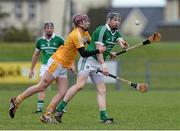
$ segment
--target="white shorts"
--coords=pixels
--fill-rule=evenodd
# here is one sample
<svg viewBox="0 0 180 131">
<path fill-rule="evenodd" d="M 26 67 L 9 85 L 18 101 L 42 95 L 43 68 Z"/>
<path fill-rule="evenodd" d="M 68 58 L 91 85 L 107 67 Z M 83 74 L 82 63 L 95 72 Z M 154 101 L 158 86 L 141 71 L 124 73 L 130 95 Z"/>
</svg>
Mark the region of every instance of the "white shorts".
<svg viewBox="0 0 180 131">
<path fill-rule="evenodd" d="M 42 77 L 47 69 L 47 65 L 43 64 L 42 64 L 40 68 L 40 72 L 39 76 Z"/>
<path fill-rule="evenodd" d="M 100 82 L 104 82 L 104 75 L 101 73 L 97 73 L 97 69 L 101 69 L 102 67 L 100 63 L 95 59 L 92 57 L 85 57 L 87 58 L 80 57 L 79 61 L 78 62 L 78 74 L 83 74 L 81 75 L 89 76 L 94 84 L 96 84 Z"/>
<path fill-rule="evenodd" d="M 54 77 L 55 78 L 59 77 L 63 78 L 67 78 L 67 69 L 62 66 L 62 65 L 58 63 L 54 60 L 51 58 L 50 57 L 47 63 L 47 69 L 45 70 L 48 70 Z"/>
</svg>

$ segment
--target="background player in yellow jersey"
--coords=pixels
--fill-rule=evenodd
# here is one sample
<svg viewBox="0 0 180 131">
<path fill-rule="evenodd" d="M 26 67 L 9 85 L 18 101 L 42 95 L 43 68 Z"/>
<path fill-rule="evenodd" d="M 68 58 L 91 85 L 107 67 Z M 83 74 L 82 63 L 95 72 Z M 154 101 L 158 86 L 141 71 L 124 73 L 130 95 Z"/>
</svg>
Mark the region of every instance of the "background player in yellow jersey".
<svg viewBox="0 0 180 131">
<path fill-rule="evenodd" d="M 77 15 L 73 18 L 73 22 L 75 25 L 75 27 L 71 33 L 70 33 L 65 41 L 64 46 L 60 46 L 58 49 L 52 56 L 48 61 L 48 68 L 45 73 L 42 77 L 39 83 L 35 85 L 30 87 L 16 97 L 14 97 L 10 99 L 10 103 L 9 114 L 11 118 L 14 118 L 16 110 L 22 101 L 23 101 L 27 98 L 36 93 L 46 89 L 53 81 L 53 80 L 57 78 L 58 75 L 62 74 L 66 74 L 68 68 L 69 69 L 74 69 L 74 60 L 77 55 L 78 51 L 82 57 L 86 57 L 104 52 L 107 48 L 103 46 L 91 51 L 86 51 L 84 45 L 86 43 L 91 40 L 88 32 L 87 31 L 90 23 L 87 15 Z M 52 121 L 52 115 L 54 112 L 55 108 L 60 100 L 62 100 L 62 99 L 66 92 L 66 89 L 61 89 L 61 90 L 56 93 L 59 94 L 61 93 L 58 98 L 53 97 L 52 101 L 50 103 L 47 108 L 47 110 L 41 118 L 40 118 L 42 122 L 48 123 Z"/>
<path fill-rule="evenodd" d="M 32 62 L 29 74 L 29 78 L 32 78 L 34 75 L 34 69 L 37 62 L 40 56 L 40 52 L 42 54 L 41 59 L 40 76 L 39 74 L 40 78 L 41 78 L 45 72 L 47 68 L 47 62 L 48 60 L 51 56 L 58 48 L 60 46 L 64 44 L 64 39 L 61 37 L 53 33 L 54 31 L 54 24 L 51 22 L 46 22 L 44 25 L 44 35 L 39 38 L 38 39 L 36 43 L 36 47 L 32 57 Z M 42 91 L 38 93 L 37 109 L 36 109 L 35 113 L 41 113 L 43 109 L 45 95 L 45 91 Z M 56 82 L 58 89 L 62 88 L 61 87 L 61 85 L 63 89 L 64 85 L 67 89 L 67 80 L 66 73 L 65 75 L 61 75 L 57 77 Z"/>
</svg>

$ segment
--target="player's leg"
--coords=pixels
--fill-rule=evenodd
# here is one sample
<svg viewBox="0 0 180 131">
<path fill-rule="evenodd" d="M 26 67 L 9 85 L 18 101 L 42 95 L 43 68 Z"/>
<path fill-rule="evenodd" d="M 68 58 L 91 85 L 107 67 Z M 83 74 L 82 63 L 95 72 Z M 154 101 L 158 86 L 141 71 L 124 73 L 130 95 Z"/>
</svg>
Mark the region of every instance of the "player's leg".
<svg viewBox="0 0 180 131">
<path fill-rule="evenodd" d="M 67 104 L 73 97 L 74 95 L 75 97 L 75 94 L 79 93 L 77 92 L 84 88 L 84 86 L 88 78 L 89 72 L 85 71 L 84 72 L 83 70 L 79 72 L 77 78 L 76 84 L 75 84 L 69 88 L 66 94 L 63 99 L 58 105 L 56 110 L 55 117 L 58 122 L 61 122 L 62 114 L 63 116 L 63 111 Z"/>
<path fill-rule="evenodd" d="M 10 105 L 9 114 L 11 118 L 15 118 L 14 117 L 16 110 L 20 103 L 22 103 L 25 99 L 38 92 L 43 91 L 51 84 L 54 79 L 54 78 L 51 73 L 50 73 L 47 71 L 46 71 L 39 83 L 26 89 L 25 91 L 20 94 L 15 98 L 11 98 L 10 103 Z"/>
<path fill-rule="evenodd" d="M 58 64 L 57 65 L 57 66 L 55 70 L 54 71 L 53 75 L 56 79 L 56 81 L 58 89 L 57 93 L 52 99 L 45 112 L 40 118 L 41 121 L 45 123 L 51 124 L 54 123 L 54 119 L 52 117 L 54 113 L 54 111 L 57 105 L 64 96 L 67 91 L 68 86 L 67 77 L 67 69 L 65 69 L 62 65 Z M 51 67 L 52 66 L 48 67 L 51 68 Z"/>
<path fill-rule="evenodd" d="M 62 99 L 67 91 L 68 87 L 67 77 L 65 78 L 59 78 L 59 76 L 56 80 L 57 85 L 58 89 L 58 90 L 57 94 L 53 97 L 50 103 L 46 109 L 45 113 L 40 117 L 40 120 L 45 123 L 52 124 L 56 123 L 55 122 L 53 118 L 54 113 L 55 109 L 58 104 Z"/>
<path fill-rule="evenodd" d="M 38 94 L 37 108 L 35 112 L 36 113 L 42 113 L 44 105 L 45 91 L 40 91 Z"/>
<path fill-rule="evenodd" d="M 63 98 L 65 94 L 67 91 L 68 87 L 68 83 L 67 76 L 63 77 L 57 77 L 56 82 L 58 90 L 56 94 L 52 99 L 46 110 L 47 111 L 43 114 L 46 115 L 53 114 L 55 110 L 55 109 L 58 104 Z"/>
<path fill-rule="evenodd" d="M 110 118 L 108 115 L 106 108 L 106 89 L 104 81 L 104 79 L 103 75 L 98 73 L 98 74 L 94 72 L 92 73 L 90 73 L 90 75 L 91 79 L 96 86 L 97 90 L 97 101 L 99 108 L 100 118 L 100 122 L 105 123 L 111 123 L 113 122 L 113 118 Z"/>
<path fill-rule="evenodd" d="M 37 108 L 35 112 L 36 113 L 42 113 L 44 104 L 45 92 L 46 91 L 41 91 L 39 92 L 38 93 L 38 97 L 37 104 Z M 47 69 L 47 65 L 42 64 L 40 68 L 40 76 L 39 74 L 40 78 L 41 80 L 41 78 Z"/>
</svg>

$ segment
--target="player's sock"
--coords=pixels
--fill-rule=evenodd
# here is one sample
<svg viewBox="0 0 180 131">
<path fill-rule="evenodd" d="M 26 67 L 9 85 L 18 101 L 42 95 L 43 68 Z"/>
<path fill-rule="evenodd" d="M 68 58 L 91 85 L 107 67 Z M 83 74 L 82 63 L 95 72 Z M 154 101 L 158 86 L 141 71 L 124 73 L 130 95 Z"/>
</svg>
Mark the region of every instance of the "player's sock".
<svg viewBox="0 0 180 131">
<path fill-rule="evenodd" d="M 107 114 L 106 110 L 102 110 L 104 111 L 100 111 L 100 118 L 101 120 L 105 120 L 105 119 L 109 118 L 108 113 Z"/>
<path fill-rule="evenodd" d="M 55 110 L 55 105 L 53 104 L 49 104 L 47 108 L 46 107 L 46 112 L 53 114 Z"/>
<path fill-rule="evenodd" d="M 44 102 L 43 100 L 38 100 L 37 105 L 37 111 L 42 111 L 43 110 Z"/>
<path fill-rule="evenodd" d="M 56 111 L 59 112 L 63 111 L 64 107 L 65 108 L 67 104 L 67 102 L 65 102 L 64 100 L 60 102 L 57 107 Z"/>
</svg>

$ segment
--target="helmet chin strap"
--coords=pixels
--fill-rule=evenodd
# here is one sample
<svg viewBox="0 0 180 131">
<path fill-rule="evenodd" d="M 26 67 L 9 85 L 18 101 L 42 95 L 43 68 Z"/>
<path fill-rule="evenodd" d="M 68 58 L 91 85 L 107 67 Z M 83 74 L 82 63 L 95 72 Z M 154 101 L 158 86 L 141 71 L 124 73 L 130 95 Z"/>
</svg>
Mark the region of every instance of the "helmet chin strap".
<svg viewBox="0 0 180 131">
<path fill-rule="evenodd" d="M 83 27 L 79 25 L 77 26 L 81 27 L 84 31 L 88 31 L 88 29 L 86 29 Z"/>
</svg>

